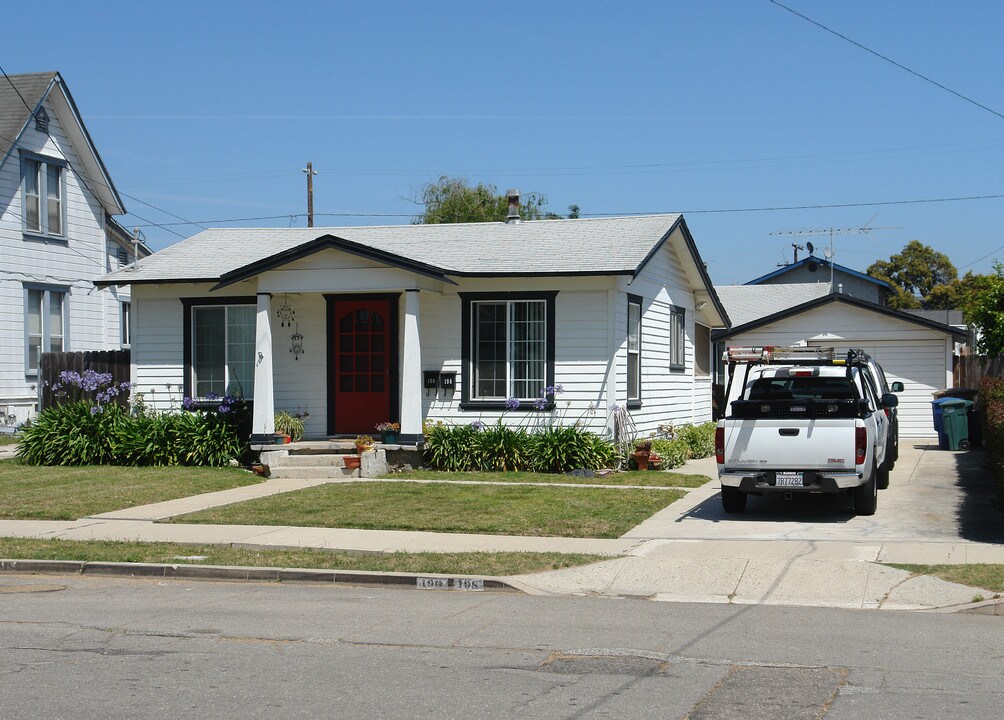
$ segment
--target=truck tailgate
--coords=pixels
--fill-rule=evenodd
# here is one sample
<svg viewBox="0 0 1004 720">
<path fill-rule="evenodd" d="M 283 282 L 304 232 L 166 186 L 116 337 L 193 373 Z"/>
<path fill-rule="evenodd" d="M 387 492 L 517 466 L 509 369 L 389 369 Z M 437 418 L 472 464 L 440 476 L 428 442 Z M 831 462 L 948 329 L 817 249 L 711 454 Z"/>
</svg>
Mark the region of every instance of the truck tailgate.
<svg viewBox="0 0 1004 720">
<path fill-rule="evenodd" d="M 763 418 L 748 420 L 734 418 L 725 420 L 725 458 L 724 467 L 728 470 L 816 470 L 821 469 L 853 471 L 855 467 L 855 420 L 846 418 L 801 420 Z"/>
</svg>

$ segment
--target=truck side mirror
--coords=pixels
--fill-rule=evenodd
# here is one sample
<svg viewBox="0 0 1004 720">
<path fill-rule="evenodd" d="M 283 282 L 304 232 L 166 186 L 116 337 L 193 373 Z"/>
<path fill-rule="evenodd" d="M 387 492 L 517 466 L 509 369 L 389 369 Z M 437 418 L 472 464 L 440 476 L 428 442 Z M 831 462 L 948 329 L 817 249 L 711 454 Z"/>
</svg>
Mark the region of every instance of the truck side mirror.
<svg viewBox="0 0 1004 720">
<path fill-rule="evenodd" d="M 904 388 L 904 384 L 899 381 L 894 381 L 891 385 L 891 392 L 896 393 L 903 392 Z"/>
<path fill-rule="evenodd" d="M 882 396 L 882 405 L 887 408 L 892 408 L 898 406 L 898 397 L 892 393 L 887 393 Z"/>
</svg>

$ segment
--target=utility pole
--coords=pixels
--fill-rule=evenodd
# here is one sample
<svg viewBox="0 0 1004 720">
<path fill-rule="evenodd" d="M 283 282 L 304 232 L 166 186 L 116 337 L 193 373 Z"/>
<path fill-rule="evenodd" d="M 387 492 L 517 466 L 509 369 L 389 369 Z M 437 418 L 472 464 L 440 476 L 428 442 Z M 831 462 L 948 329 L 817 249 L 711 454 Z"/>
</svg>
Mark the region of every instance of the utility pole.
<svg viewBox="0 0 1004 720">
<path fill-rule="evenodd" d="M 874 216 L 861 227 L 849 228 L 840 228 L 836 227 L 773 232 L 769 235 L 783 235 L 799 237 L 814 236 L 829 236 L 829 247 L 823 251 L 831 271 L 831 293 L 835 291 L 834 278 L 833 257 L 835 253 L 834 246 L 834 236 L 855 235 L 862 234 L 866 235 L 872 231 L 879 230 L 885 230 L 902 229 L 898 226 L 894 227 L 871 227 L 870 223 L 876 218 Z M 814 251 L 814 247 L 811 242 L 807 242 L 806 246 L 811 255 Z"/>
<path fill-rule="evenodd" d="M 312 169 L 312 162 L 307 162 L 306 167 L 302 170 L 307 176 L 307 227 L 314 227 L 313 197 L 313 176 L 319 174 Z"/>
</svg>

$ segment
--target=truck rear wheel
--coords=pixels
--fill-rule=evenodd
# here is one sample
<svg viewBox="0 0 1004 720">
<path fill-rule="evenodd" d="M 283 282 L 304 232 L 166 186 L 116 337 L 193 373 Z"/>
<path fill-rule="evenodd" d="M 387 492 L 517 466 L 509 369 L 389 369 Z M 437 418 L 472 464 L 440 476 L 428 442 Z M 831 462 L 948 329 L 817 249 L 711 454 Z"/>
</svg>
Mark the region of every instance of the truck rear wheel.
<svg viewBox="0 0 1004 720">
<path fill-rule="evenodd" d="M 888 489 L 890 480 L 889 469 L 879 469 L 877 472 L 877 488 L 881 490 Z"/>
<path fill-rule="evenodd" d="M 723 507 L 726 513 L 741 513 L 745 508 L 747 500 L 747 494 L 736 488 L 723 485 L 721 489 L 721 495 Z"/>
<path fill-rule="evenodd" d="M 873 515 L 876 511 L 877 505 L 877 492 L 878 488 L 877 479 L 878 471 L 873 465 L 873 469 L 869 477 L 868 481 L 856 488 L 853 493 L 854 505 L 854 511 L 856 515 L 867 516 Z"/>
</svg>

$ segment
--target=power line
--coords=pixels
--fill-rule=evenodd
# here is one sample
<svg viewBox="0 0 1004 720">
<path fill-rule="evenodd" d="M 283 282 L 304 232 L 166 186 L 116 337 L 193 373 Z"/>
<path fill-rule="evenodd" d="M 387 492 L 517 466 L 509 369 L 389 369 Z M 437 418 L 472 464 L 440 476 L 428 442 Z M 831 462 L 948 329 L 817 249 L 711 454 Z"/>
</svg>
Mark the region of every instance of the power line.
<svg viewBox="0 0 1004 720">
<path fill-rule="evenodd" d="M 1004 120 L 1003 114 L 914 70 L 840 33 L 785 5 L 777 0 L 767 0 L 771 3 L 795 15 L 829 33 L 834 35 L 855 46 L 943 90 Z"/>
</svg>

